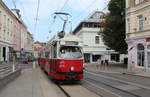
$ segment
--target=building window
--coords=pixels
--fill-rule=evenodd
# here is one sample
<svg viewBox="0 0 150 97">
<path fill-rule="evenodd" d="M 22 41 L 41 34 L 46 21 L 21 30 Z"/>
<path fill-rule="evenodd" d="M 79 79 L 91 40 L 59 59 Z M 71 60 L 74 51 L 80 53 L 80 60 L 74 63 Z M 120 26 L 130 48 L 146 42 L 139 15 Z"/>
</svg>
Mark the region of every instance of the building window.
<svg viewBox="0 0 150 97">
<path fill-rule="evenodd" d="M 138 44 L 137 47 L 137 62 L 138 66 L 142 66 L 143 67 L 144 66 L 144 62 L 145 58 L 144 59 L 145 54 L 144 53 L 145 49 L 143 44 Z"/>
<path fill-rule="evenodd" d="M 2 23 L 1 20 L 2 22 L 1 16 L 2 14 L 0 10 L 0 27 Z"/>
<path fill-rule="evenodd" d="M 135 0 L 135 4 L 137 5 L 145 1 L 143 0 Z"/>
<path fill-rule="evenodd" d="M 148 63 L 148 68 L 150 68 L 150 45 L 148 45 L 147 48 L 147 63 L 148 61 L 147 65 Z"/>
<path fill-rule="evenodd" d="M 100 39 L 99 36 L 95 36 L 95 43 L 98 44 L 100 43 Z"/>
<path fill-rule="evenodd" d="M 130 19 L 127 19 L 127 27 L 126 25 L 127 29 L 127 33 L 130 33 Z"/>
<path fill-rule="evenodd" d="M 142 31 L 143 29 L 144 23 L 143 16 L 141 15 L 138 16 L 139 22 L 139 31 Z"/>
<path fill-rule="evenodd" d="M 128 0 L 126 0 L 126 8 L 129 8 L 130 6 L 130 1 Z"/>
<path fill-rule="evenodd" d="M 4 15 L 4 19 L 3 21 L 5 28 L 6 26 L 6 15 Z"/>
<path fill-rule="evenodd" d="M 120 60 L 120 54 L 111 54 L 110 58 L 111 56 L 111 61 L 119 62 Z"/>
</svg>

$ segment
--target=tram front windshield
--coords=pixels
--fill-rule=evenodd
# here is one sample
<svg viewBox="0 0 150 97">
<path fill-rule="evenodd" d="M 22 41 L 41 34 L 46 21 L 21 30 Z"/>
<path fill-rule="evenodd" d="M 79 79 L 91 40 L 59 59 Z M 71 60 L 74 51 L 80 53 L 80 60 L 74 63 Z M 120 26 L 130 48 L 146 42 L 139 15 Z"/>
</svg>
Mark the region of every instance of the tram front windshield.
<svg viewBox="0 0 150 97">
<path fill-rule="evenodd" d="M 81 48 L 76 46 L 63 46 L 61 47 L 60 48 L 60 57 L 66 59 L 78 59 L 82 58 L 82 55 Z"/>
</svg>

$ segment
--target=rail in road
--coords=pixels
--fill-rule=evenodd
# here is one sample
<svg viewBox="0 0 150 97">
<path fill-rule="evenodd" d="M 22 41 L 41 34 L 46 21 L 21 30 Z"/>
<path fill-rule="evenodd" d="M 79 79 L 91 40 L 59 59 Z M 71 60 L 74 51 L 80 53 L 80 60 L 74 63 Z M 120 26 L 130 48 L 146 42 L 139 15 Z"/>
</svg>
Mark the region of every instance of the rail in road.
<svg viewBox="0 0 150 97">
<path fill-rule="evenodd" d="M 83 86 L 98 94 L 99 95 L 100 95 L 104 97 L 149 97 L 150 93 L 150 87 L 149 87 L 139 84 L 131 82 L 129 82 L 119 79 L 108 76 L 103 75 L 99 74 L 86 71 L 85 70 L 85 75 L 86 75 L 85 79 L 83 81 L 84 85 L 83 83 Z"/>
<path fill-rule="evenodd" d="M 67 97 L 101 97 L 99 95 L 95 94 L 95 93 L 90 91 L 87 89 L 83 87 L 79 84 L 67 84 L 69 85 L 65 84 L 63 85 L 58 85 L 58 86 L 63 92 L 66 96 Z"/>
<path fill-rule="evenodd" d="M 70 97 L 72 96 L 68 94 L 70 93 L 66 93 L 68 92 L 64 90 L 66 89 L 62 89 L 64 88 L 60 86 L 62 85 L 57 84 L 57 85 L 62 92 L 67 96 L 65 97 Z"/>
</svg>

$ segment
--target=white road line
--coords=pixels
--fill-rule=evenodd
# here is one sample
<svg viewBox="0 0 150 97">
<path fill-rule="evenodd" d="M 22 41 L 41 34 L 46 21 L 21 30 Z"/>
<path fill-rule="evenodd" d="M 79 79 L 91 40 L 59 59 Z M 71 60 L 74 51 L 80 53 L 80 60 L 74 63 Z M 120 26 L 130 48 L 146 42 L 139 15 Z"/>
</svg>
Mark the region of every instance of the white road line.
<svg viewBox="0 0 150 97">
<path fill-rule="evenodd" d="M 93 75 L 105 78 L 113 80 L 122 82 L 130 85 L 137 86 L 137 87 L 146 89 L 150 90 L 150 87 L 149 87 L 142 85 L 131 82 L 124 81 L 122 80 L 116 79 L 112 77 L 105 76 L 100 74 L 92 73 L 93 72 L 84 71 L 86 72 Z"/>
<path fill-rule="evenodd" d="M 122 96 L 115 93 L 104 88 L 98 86 L 86 80 L 83 80 L 95 87 L 103 90 L 107 92 L 112 94 L 113 95 L 117 96 L 118 97 L 122 97 Z"/>
</svg>

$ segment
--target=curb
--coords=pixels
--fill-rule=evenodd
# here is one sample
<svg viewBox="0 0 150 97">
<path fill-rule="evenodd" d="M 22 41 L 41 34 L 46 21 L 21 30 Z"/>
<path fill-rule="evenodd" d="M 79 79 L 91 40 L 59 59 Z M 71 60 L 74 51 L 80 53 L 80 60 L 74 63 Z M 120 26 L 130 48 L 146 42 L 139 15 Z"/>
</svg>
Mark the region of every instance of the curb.
<svg viewBox="0 0 150 97">
<path fill-rule="evenodd" d="M 137 76 L 141 77 L 148 78 L 150 79 L 150 77 L 141 75 L 137 75 L 136 73 L 134 74 L 129 73 L 125 72 L 124 72 L 121 74 L 128 75 Z"/>
<path fill-rule="evenodd" d="M 141 75 L 137 75 L 137 74 L 133 72 L 129 73 L 131 72 L 109 72 L 105 71 L 107 72 L 103 71 L 100 71 L 98 72 L 90 70 L 85 69 L 83 70 L 88 71 L 98 73 L 106 73 L 110 74 L 108 73 L 115 74 L 119 74 L 128 75 L 137 76 L 141 77 L 148 78 L 150 79 L 150 77 Z"/>
<path fill-rule="evenodd" d="M 9 83 L 18 77 L 21 73 L 21 69 L 16 70 L 15 72 L 11 73 L 8 75 L 2 78 L 0 78 L 0 90 L 4 87 Z"/>
<path fill-rule="evenodd" d="M 107 73 L 118 74 L 122 74 L 122 72 L 113 72 L 101 71 L 98 72 L 86 69 L 83 70 L 88 71 L 98 73 Z"/>
</svg>

